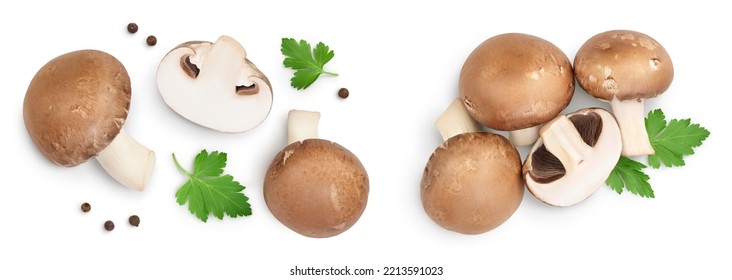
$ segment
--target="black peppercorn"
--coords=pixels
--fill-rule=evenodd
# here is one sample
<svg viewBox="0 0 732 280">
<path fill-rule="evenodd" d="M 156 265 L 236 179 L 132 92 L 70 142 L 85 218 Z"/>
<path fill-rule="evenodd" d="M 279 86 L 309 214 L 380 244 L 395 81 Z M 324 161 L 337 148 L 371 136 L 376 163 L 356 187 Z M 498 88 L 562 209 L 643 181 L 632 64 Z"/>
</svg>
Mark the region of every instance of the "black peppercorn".
<svg viewBox="0 0 732 280">
<path fill-rule="evenodd" d="M 345 88 L 341 88 L 340 90 L 339 88 L 338 95 L 339 97 L 344 99 L 349 97 L 349 90 Z"/>
<path fill-rule="evenodd" d="M 85 202 L 81 205 L 81 210 L 84 212 L 89 212 L 91 209 L 91 207 L 89 203 Z"/>
<path fill-rule="evenodd" d="M 107 231 L 111 231 L 113 230 L 115 226 L 113 222 L 109 220 L 104 223 L 104 227 Z"/>
<path fill-rule="evenodd" d="M 140 223 L 140 219 L 137 215 L 133 215 L 129 217 L 129 221 L 130 225 L 135 226 L 133 227 L 138 227 Z"/>
<path fill-rule="evenodd" d="M 156 45 L 157 41 L 157 38 L 155 36 L 151 35 L 147 37 L 146 42 L 149 46 L 152 46 Z"/>
<path fill-rule="evenodd" d="M 138 30 L 138 25 L 135 23 L 129 23 L 127 26 L 127 28 L 128 32 L 133 34 L 137 32 Z"/>
</svg>

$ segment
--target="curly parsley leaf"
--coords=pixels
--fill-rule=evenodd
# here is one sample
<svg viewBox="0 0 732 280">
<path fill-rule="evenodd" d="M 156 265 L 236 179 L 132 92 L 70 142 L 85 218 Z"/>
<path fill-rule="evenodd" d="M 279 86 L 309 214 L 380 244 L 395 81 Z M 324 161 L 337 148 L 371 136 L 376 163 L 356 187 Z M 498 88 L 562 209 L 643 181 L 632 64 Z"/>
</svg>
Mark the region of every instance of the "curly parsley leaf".
<svg viewBox="0 0 732 280">
<path fill-rule="evenodd" d="M 325 74 L 334 76 L 338 76 L 338 73 L 329 72 L 324 70 L 324 65 L 330 61 L 334 56 L 334 52 L 328 46 L 321 42 L 316 45 L 315 49 L 312 49 L 310 44 L 304 40 L 297 41 L 292 38 L 282 38 L 281 49 L 282 54 L 286 56 L 283 62 L 283 66 L 296 70 L 291 80 L 291 86 L 299 90 L 307 88 L 317 80 L 321 74 Z"/>
<path fill-rule="evenodd" d="M 690 119 L 672 119 L 667 123 L 664 113 L 659 108 L 650 112 L 645 120 L 646 127 L 649 138 L 655 154 L 648 156 L 648 162 L 651 167 L 655 168 L 659 168 L 662 164 L 667 167 L 682 166 L 686 165 L 682 157 L 694 154 L 693 148 L 700 146 L 705 139 L 710 135 L 709 131 L 698 124 L 692 124 Z"/>
<path fill-rule="evenodd" d="M 623 156 L 621 156 L 614 169 L 606 180 L 606 184 L 609 186 L 619 194 L 625 189 L 632 193 L 642 197 L 655 198 L 654 193 L 648 181 L 650 177 L 641 170 L 647 166 L 639 162 Z"/>
<path fill-rule="evenodd" d="M 173 159 L 178 169 L 190 179 L 179 188 L 176 194 L 177 201 L 179 205 L 184 205 L 187 201 L 189 211 L 205 223 L 211 213 L 219 219 L 223 219 L 224 214 L 234 218 L 241 216 L 248 216 L 252 214 L 251 208 L 248 202 L 248 197 L 241 193 L 245 187 L 235 181 L 231 175 L 223 175 L 223 170 L 226 165 L 227 157 L 226 153 L 215 151 L 209 153 L 204 149 L 195 157 L 193 172 L 189 172 L 183 168 L 177 160 L 175 154 L 173 154 Z"/>
</svg>

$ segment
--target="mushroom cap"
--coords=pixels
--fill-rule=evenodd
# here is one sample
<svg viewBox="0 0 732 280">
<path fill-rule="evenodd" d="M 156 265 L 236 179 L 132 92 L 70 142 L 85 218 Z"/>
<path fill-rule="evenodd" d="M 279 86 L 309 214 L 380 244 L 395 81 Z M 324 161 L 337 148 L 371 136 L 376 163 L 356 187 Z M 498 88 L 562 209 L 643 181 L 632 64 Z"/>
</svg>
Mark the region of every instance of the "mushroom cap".
<svg viewBox="0 0 732 280">
<path fill-rule="evenodd" d="M 460 74 L 459 85 L 460 96 L 472 117 L 485 126 L 498 130 L 509 131 L 527 128 L 542 124 L 552 119 L 569 104 L 574 92 L 574 77 L 569 59 L 559 48 L 544 39 L 531 35 L 516 33 L 506 33 L 489 38 L 476 47 L 465 61 Z"/>
<path fill-rule="evenodd" d="M 446 229 L 466 234 L 479 234 L 492 230 L 506 221 L 518 208 L 522 200 L 524 192 L 524 185 L 521 172 L 521 160 L 517 149 L 505 138 L 496 134 L 485 132 L 462 133 L 450 138 L 437 148 L 431 156 L 425 168 L 421 183 L 421 197 L 424 209 L 430 218 Z"/>
<path fill-rule="evenodd" d="M 321 238 L 335 236 L 352 227 L 360 217 L 365 209 L 369 190 L 369 180 L 365 169 L 357 157 L 347 149 L 336 143 L 321 139 L 311 138 L 288 145 L 275 156 L 266 173 L 263 189 L 265 201 L 272 214 L 285 226 L 304 236 Z"/>
<path fill-rule="evenodd" d="M 31 80 L 24 99 L 23 112 L 25 126 L 33 141 L 45 157 L 55 164 L 62 166 L 76 166 L 95 156 L 108 146 L 120 131 L 127 117 L 131 96 L 131 83 L 127 72 L 122 63 L 110 54 L 96 50 L 80 50 L 61 55 L 51 60 L 42 67 Z"/>
<path fill-rule="evenodd" d="M 665 48 L 650 36 L 639 32 L 626 30 L 612 30 L 595 35 L 586 41 L 577 52 L 574 62 L 575 74 L 580 87 L 596 98 L 609 101 L 615 98 L 619 100 L 633 100 L 651 98 L 658 96 L 668 89 L 674 76 L 673 64 Z"/>
<path fill-rule="evenodd" d="M 158 66 L 157 75 L 157 85 L 164 102 L 178 114 L 195 123 L 218 131 L 235 133 L 250 130 L 262 123 L 269 114 L 273 102 L 272 87 L 268 79 L 247 57 L 246 51 L 234 38 L 227 36 L 220 36 L 216 42 L 200 41 L 191 41 L 180 44 L 165 55 Z"/>
<path fill-rule="evenodd" d="M 590 152 L 577 162 L 577 166 L 566 166 L 553 154 L 560 151 L 549 150 L 545 145 L 544 134 L 534 145 L 527 156 L 523 166 L 523 175 L 528 189 L 536 198 L 549 205 L 564 207 L 574 205 L 583 201 L 595 192 L 609 176 L 618 161 L 622 147 L 622 143 L 619 128 L 612 114 L 602 108 L 586 108 L 567 115 L 567 119 L 573 124 L 583 143 L 589 146 Z M 543 126 L 543 131 L 554 125 L 556 120 L 564 116 L 560 116 Z M 570 147 L 569 153 L 578 151 L 577 147 Z"/>
</svg>

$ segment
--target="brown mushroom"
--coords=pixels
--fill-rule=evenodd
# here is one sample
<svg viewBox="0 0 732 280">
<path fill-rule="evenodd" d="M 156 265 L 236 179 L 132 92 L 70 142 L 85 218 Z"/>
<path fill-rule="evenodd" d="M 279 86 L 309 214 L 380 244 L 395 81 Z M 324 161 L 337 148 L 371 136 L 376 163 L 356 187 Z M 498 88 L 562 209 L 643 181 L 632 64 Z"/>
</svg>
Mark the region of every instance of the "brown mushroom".
<svg viewBox="0 0 732 280">
<path fill-rule="evenodd" d="M 551 43 L 541 38 L 525 34 L 515 33 L 508 33 L 495 36 L 486 40 L 473 50 L 466 60 L 460 74 L 459 85 L 460 95 L 471 116 L 483 125 L 496 130 L 509 131 L 509 138 L 517 147 L 533 144 L 538 137 L 538 127 L 557 116 L 569 103 L 574 93 L 574 77 L 569 59 L 561 50 Z"/>
<path fill-rule="evenodd" d="M 517 149 L 505 137 L 491 133 L 478 131 L 478 126 L 470 117 L 460 100 L 455 100 L 438 119 L 437 127 L 445 141 L 431 155 L 424 171 L 421 183 L 421 198 L 424 209 L 430 218 L 439 225 L 449 230 L 465 234 L 479 234 L 492 230 L 505 222 L 518 208 L 523 198 L 524 186 L 521 174 L 521 161 Z"/>
<path fill-rule="evenodd" d="M 333 142 L 317 138 L 317 123 L 321 114 L 315 112 L 291 110 L 288 117 L 288 145 L 277 154 L 272 161 L 265 176 L 263 189 L 265 201 L 272 214 L 285 226 L 304 236 L 320 238 L 336 236 L 351 228 L 364 212 L 369 192 L 369 180 L 365 169 L 357 157 L 343 146 Z"/>
<path fill-rule="evenodd" d="M 574 63 L 576 77 L 580 86 L 588 93 L 594 97 L 610 103 L 611 108 L 621 130 L 623 146 L 622 155 L 627 156 L 636 156 L 654 154 L 654 150 L 650 144 L 644 123 L 644 99 L 653 98 L 663 93 L 669 88 L 674 75 L 673 64 L 668 54 L 662 45 L 648 35 L 634 31 L 624 30 L 614 30 L 598 34 L 587 40 L 577 52 Z"/>
<path fill-rule="evenodd" d="M 155 159 L 154 152 L 143 146 L 128 135 L 122 128 L 127 117 L 131 98 L 131 83 L 127 72 L 122 63 L 110 54 L 96 50 L 81 50 L 64 54 L 51 60 L 40 69 L 30 83 L 25 96 L 23 111 L 25 126 L 32 140 L 44 156 L 57 165 L 70 167 L 75 166 L 95 157 L 106 171 L 121 184 L 136 190 L 143 190 L 154 165 Z"/>
<path fill-rule="evenodd" d="M 527 187 L 534 196 L 545 203 L 556 206 L 570 206 L 583 201 L 597 190 L 609 176 L 619 159 L 622 145 L 620 131 L 616 122 L 612 115 L 604 109 L 596 108 L 589 108 L 565 115 L 561 115 L 543 126 L 541 130 L 541 138 L 536 142 L 526 159 L 523 167 L 523 171 Z"/>
</svg>

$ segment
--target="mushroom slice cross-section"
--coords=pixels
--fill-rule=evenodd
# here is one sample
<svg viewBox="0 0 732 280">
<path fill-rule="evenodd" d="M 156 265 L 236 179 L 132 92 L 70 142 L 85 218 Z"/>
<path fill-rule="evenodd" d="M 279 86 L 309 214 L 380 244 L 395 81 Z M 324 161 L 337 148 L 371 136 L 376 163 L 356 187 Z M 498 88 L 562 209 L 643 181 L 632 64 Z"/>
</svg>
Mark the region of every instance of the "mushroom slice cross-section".
<svg viewBox="0 0 732 280">
<path fill-rule="evenodd" d="M 588 108 L 566 115 L 559 116 L 542 127 L 539 140 L 535 143 L 525 161 L 523 168 L 524 177 L 528 189 L 538 199 L 548 204 L 556 206 L 571 206 L 584 200 L 596 191 L 608 177 L 619 159 L 622 145 L 619 127 L 611 114 L 604 109 L 596 108 Z"/>
<path fill-rule="evenodd" d="M 248 59 L 245 49 L 234 39 L 228 36 L 220 36 L 216 42 L 194 41 L 184 43 L 171 50 L 160 62 L 157 72 L 157 82 L 158 88 L 166 104 L 183 117 L 200 125 L 223 132 L 241 132 L 249 130 L 257 126 L 265 120 L 270 111 L 273 99 L 271 85 L 266 76 Z"/>
<path fill-rule="evenodd" d="M 639 32 L 627 30 L 612 30 L 595 35 L 586 41 L 578 51 L 574 59 L 575 75 L 580 86 L 588 93 L 598 99 L 609 102 L 621 130 L 623 145 L 622 155 L 629 157 L 654 154 L 655 152 L 649 141 L 644 120 L 644 100 L 658 96 L 669 88 L 674 76 L 673 64 L 668 53 L 662 45 L 648 35 Z"/>
</svg>

